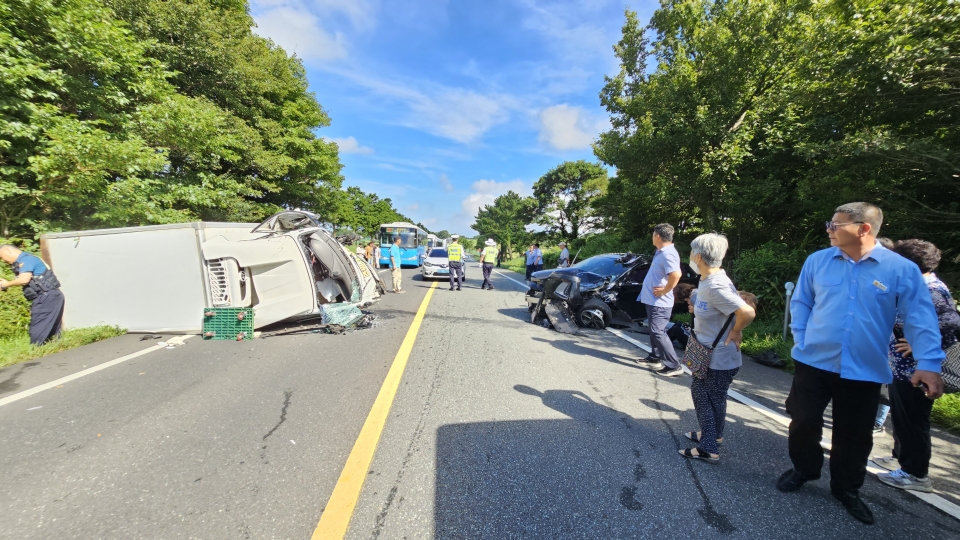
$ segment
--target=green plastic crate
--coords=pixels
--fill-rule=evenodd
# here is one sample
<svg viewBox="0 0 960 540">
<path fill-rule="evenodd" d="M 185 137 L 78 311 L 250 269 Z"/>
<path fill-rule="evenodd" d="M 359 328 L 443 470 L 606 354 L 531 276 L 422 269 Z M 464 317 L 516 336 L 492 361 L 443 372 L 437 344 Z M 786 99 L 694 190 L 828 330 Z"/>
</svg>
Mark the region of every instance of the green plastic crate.
<svg viewBox="0 0 960 540">
<path fill-rule="evenodd" d="M 242 340 L 252 340 L 254 336 L 254 308 L 234 308 L 214 307 L 204 309 L 202 339 L 219 340 L 236 340 L 241 333 L 243 334 Z"/>
</svg>

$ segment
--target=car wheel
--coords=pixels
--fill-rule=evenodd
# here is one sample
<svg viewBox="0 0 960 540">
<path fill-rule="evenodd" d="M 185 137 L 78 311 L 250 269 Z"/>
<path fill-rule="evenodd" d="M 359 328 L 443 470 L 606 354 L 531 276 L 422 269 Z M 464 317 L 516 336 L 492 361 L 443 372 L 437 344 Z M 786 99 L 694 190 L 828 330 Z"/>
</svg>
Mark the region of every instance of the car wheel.
<svg viewBox="0 0 960 540">
<path fill-rule="evenodd" d="M 604 302 L 595 298 L 590 298 L 578 310 L 576 316 L 577 322 L 582 328 L 605 329 L 612 319 L 612 311 L 608 305 Z"/>
</svg>

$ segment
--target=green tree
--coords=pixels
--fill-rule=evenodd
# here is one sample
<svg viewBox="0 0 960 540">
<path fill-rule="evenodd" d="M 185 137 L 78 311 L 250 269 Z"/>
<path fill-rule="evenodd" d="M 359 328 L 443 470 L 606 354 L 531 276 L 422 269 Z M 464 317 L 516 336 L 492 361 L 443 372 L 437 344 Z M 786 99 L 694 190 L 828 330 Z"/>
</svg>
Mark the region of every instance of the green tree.
<svg viewBox="0 0 960 540">
<path fill-rule="evenodd" d="M 313 132 L 330 120 L 308 89 L 301 62 L 251 31 L 252 20 L 243 1 L 182 1 L 110 0 L 105 4 L 91 0 L 6 0 L 0 4 L 0 232 L 7 235 L 54 229 L 178 222 L 195 219 L 253 221 L 287 206 L 314 210 L 334 222 L 345 207 L 336 145 L 319 139 Z"/>
<path fill-rule="evenodd" d="M 526 230 L 526 226 L 532 223 L 532 215 L 536 204 L 534 199 L 530 197 L 522 197 L 511 190 L 507 193 L 496 198 L 493 205 L 486 205 L 478 211 L 472 228 L 478 232 L 480 238 L 492 238 L 504 246 L 508 253 L 512 252 L 512 247 L 526 242 L 533 236 Z"/>
<path fill-rule="evenodd" d="M 536 201 L 535 218 L 537 223 L 546 227 L 546 231 L 553 236 L 570 241 L 577 239 L 583 234 L 596 231 L 601 218 L 596 214 L 593 204 L 597 198 L 605 194 L 608 186 L 607 170 L 600 165 L 583 160 L 564 162 L 542 176 L 533 186 L 534 197 Z"/>
<path fill-rule="evenodd" d="M 260 214 L 272 212 L 278 207 L 295 207 L 313 211 L 332 221 L 337 221 L 336 212 L 342 208 L 337 192 L 342 182 L 337 145 L 316 136 L 316 130 L 329 125 L 330 119 L 308 88 L 306 73 L 301 61 L 266 39 L 252 33 L 254 23 L 244 0 L 104 0 L 142 41 L 149 44 L 148 54 L 172 70 L 171 81 L 182 95 L 203 99 L 224 112 L 229 126 L 236 130 L 232 153 L 212 152 L 213 159 L 199 161 L 190 152 L 174 153 L 172 160 L 176 165 L 164 180 L 194 185 L 200 182 L 210 182 L 210 190 L 222 189 L 219 184 L 238 185 L 247 189 L 247 199 L 257 203 Z M 235 209 L 218 206 L 202 208 L 199 216 L 205 219 L 236 219 Z"/>
<path fill-rule="evenodd" d="M 789 206 L 794 178 L 771 175 L 769 170 L 743 181 L 741 174 L 751 172 L 754 152 L 769 139 L 763 120 L 779 103 L 776 91 L 788 75 L 798 52 L 806 7 L 803 1 L 743 0 L 716 3 L 706 0 L 665 0 L 652 18 L 649 29 L 658 39 L 650 43 L 634 12 L 627 11 L 622 40 L 613 48 L 622 65 L 619 74 L 607 78 L 600 99 L 611 115 L 611 129 L 600 136 L 594 152 L 605 163 L 617 168 L 617 176 L 608 187 L 616 202 L 603 201 L 598 205 L 616 213 L 607 217 L 623 231 L 632 235 L 647 234 L 651 225 L 664 220 L 685 227 L 728 231 L 738 225 L 737 218 L 747 213 L 744 208 L 776 211 Z M 737 188 L 759 184 L 748 199 Z M 647 68 L 652 55 L 656 69 Z"/>
<path fill-rule="evenodd" d="M 397 212 L 389 198 L 381 199 L 375 194 L 364 193 L 360 188 L 351 186 L 344 191 L 345 206 L 341 211 L 341 220 L 336 223 L 337 227 L 347 227 L 365 236 L 375 236 L 379 231 L 380 225 L 399 221 L 408 221 L 410 219 Z"/>
<path fill-rule="evenodd" d="M 45 220 L 72 222 L 96 218 L 102 199 L 111 191 L 124 188 L 123 182 L 140 183 L 167 164 L 165 156 L 132 130 L 139 118 L 149 115 L 149 105 L 164 103 L 173 92 L 161 63 L 147 58 L 145 48 L 113 17 L 109 10 L 90 0 L 6 0 L 0 4 L 0 236 L 42 227 Z M 172 217 L 161 207 L 156 212 Z"/>
<path fill-rule="evenodd" d="M 444 229 L 436 233 L 435 233 L 437 237 L 441 239 L 445 239 L 450 238 L 451 234 L 450 232 Z"/>
</svg>

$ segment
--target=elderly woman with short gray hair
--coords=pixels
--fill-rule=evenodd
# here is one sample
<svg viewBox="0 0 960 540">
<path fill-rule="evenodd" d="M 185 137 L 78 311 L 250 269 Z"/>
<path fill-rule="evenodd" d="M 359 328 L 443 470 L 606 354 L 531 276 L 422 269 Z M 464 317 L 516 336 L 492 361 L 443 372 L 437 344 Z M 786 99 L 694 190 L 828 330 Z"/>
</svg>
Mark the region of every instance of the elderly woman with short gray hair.
<svg viewBox="0 0 960 540">
<path fill-rule="evenodd" d="M 740 349 L 743 329 L 751 323 L 756 315 L 755 310 L 740 297 L 734 285 L 720 266 L 728 248 L 728 242 L 725 236 L 718 234 L 704 234 L 695 238 L 691 244 L 690 264 L 701 276 L 699 287 L 692 296 L 690 301 L 694 308 L 695 320 L 694 332 L 700 344 L 708 348 L 717 343 L 710 357 L 710 364 L 703 379 L 694 377 L 691 386 L 691 392 L 701 431 L 687 432 L 685 436 L 696 443 L 698 447 L 679 450 L 682 456 L 693 459 L 700 459 L 714 464 L 719 462 L 719 445 L 722 441 L 725 421 L 727 391 L 742 364 Z M 732 327 L 727 319 L 733 320 Z"/>
</svg>

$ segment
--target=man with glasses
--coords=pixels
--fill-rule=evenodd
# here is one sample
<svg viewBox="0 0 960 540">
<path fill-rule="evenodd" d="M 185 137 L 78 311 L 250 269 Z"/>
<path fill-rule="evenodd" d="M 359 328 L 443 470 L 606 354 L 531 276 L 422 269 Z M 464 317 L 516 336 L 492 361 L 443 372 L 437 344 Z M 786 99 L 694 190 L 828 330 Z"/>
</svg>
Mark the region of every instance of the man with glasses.
<svg viewBox="0 0 960 540">
<path fill-rule="evenodd" d="M 934 400 L 942 394 L 941 363 L 944 358 L 936 313 L 928 289 L 916 264 L 878 245 L 876 238 L 883 220 L 880 208 L 863 202 L 841 205 L 826 226 L 832 247 L 812 254 L 805 262 L 790 305 L 794 340 L 795 377 L 785 406 L 791 417 L 788 446 L 793 468 L 781 475 L 776 486 L 783 492 L 797 491 L 806 481 L 819 479 L 824 456 L 820 445 L 826 405 L 833 400 L 833 430 L 830 466 L 832 493 L 854 518 L 868 524 L 874 523 L 873 513 L 859 497 L 873 440 L 873 426 L 882 384 L 892 382 L 892 373 L 887 360 L 887 345 L 898 313 L 904 322 L 904 332 L 913 349 L 918 368 L 911 381 Z"/>
</svg>

